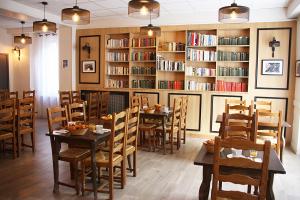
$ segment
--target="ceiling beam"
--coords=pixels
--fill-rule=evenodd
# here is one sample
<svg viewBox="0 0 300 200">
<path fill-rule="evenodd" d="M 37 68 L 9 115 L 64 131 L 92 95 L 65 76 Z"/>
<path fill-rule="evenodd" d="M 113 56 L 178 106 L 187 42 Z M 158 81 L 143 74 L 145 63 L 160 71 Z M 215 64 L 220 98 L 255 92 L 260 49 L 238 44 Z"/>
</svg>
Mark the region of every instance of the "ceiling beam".
<svg viewBox="0 0 300 200">
<path fill-rule="evenodd" d="M 290 18 L 297 18 L 300 14 L 300 0 L 292 0 L 289 4 L 287 10 L 287 17 Z"/>
</svg>

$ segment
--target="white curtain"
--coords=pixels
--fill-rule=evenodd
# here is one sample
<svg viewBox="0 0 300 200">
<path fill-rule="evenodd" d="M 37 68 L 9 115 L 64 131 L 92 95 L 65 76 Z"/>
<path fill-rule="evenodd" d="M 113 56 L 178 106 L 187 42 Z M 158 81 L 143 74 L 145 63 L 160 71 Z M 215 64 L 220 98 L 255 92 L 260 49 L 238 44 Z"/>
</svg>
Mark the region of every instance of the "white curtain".
<svg viewBox="0 0 300 200">
<path fill-rule="evenodd" d="M 37 107 L 38 117 L 45 118 L 46 116 L 46 109 L 49 107 L 58 105 L 59 76 L 59 63 L 58 40 L 58 36 L 49 35 L 47 36 L 34 36 L 32 41 L 31 52 L 30 70 L 31 88 L 36 90 L 36 103 Z"/>
</svg>

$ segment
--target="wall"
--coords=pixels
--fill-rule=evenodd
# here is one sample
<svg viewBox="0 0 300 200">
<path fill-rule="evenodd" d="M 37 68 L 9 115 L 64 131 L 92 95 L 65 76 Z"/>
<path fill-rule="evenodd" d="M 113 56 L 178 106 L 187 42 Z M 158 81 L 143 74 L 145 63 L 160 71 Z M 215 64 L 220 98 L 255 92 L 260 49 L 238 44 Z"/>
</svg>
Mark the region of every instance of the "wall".
<svg viewBox="0 0 300 200">
<path fill-rule="evenodd" d="M 294 102 L 294 116 L 292 141 L 291 144 L 294 151 L 298 154 L 300 154 L 300 78 L 296 78 L 295 83 L 295 98 L 293 104 Z M 300 60 L 300 20 L 300 15 L 297 20 L 297 42 L 296 59 L 299 60 Z"/>
</svg>

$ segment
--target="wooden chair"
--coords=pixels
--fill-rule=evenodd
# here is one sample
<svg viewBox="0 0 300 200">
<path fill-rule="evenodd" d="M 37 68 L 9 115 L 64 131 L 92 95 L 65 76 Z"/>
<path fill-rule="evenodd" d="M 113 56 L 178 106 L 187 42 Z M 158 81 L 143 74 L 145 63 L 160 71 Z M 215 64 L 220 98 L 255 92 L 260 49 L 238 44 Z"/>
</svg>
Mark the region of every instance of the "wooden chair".
<svg viewBox="0 0 300 200">
<path fill-rule="evenodd" d="M 71 91 L 71 102 L 74 103 L 83 103 L 83 99 L 82 101 L 80 93 L 79 91 Z"/>
<path fill-rule="evenodd" d="M 35 99 L 35 90 L 31 90 L 27 91 L 23 91 L 23 98 L 31 98 Z"/>
<path fill-rule="evenodd" d="M 15 160 L 16 156 L 17 149 L 16 146 L 16 138 L 15 119 L 15 114 L 16 110 L 15 107 L 16 107 L 14 98 L 11 100 L 0 101 L 0 111 L 0 140 L 3 141 L 4 141 L 3 146 L 3 150 L 5 150 L 5 141 L 10 140 L 12 141 L 12 145 L 13 157 Z"/>
<path fill-rule="evenodd" d="M 18 126 L 17 130 L 18 140 L 18 155 L 19 157 L 20 153 L 21 146 L 29 147 L 32 148 L 32 152 L 35 152 L 35 106 L 34 99 L 30 98 L 26 98 L 22 99 L 19 99 L 17 105 L 17 109 L 18 117 L 17 115 L 18 120 L 17 122 Z M 25 134 L 26 135 L 30 135 L 31 139 L 31 145 L 25 144 L 24 139 Z"/>
<path fill-rule="evenodd" d="M 101 95 L 100 100 L 99 113 L 99 117 L 104 116 L 102 115 L 107 115 L 108 113 L 109 100 L 110 94 L 109 92 L 102 92 Z"/>
<path fill-rule="evenodd" d="M 216 137 L 215 141 L 214 152 L 213 181 L 212 186 L 211 199 L 216 200 L 218 197 L 232 199 L 257 199 L 261 200 L 266 199 L 266 195 L 268 178 L 268 170 L 270 150 L 270 142 L 266 141 L 263 145 L 256 144 L 250 141 L 233 138 L 228 138 L 224 140 L 221 140 L 220 137 Z M 253 150 L 259 151 L 263 151 L 263 157 L 262 162 L 256 162 L 248 158 L 239 157 L 227 158 L 227 156 L 221 157 L 222 153 L 220 153 L 222 148 L 232 148 L 239 149 L 244 151 Z M 231 191 L 222 190 L 219 186 L 219 182 L 227 182 L 235 184 L 244 185 L 250 185 L 259 188 L 257 194 L 250 194 L 235 190 Z M 235 170 L 233 169 L 229 171 L 224 169 L 223 167 L 237 168 L 241 170 Z M 253 169 L 254 170 L 250 172 L 249 169 Z"/>
<path fill-rule="evenodd" d="M 127 111 L 128 115 L 127 119 L 128 119 L 127 123 L 126 146 L 126 155 L 128 159 L 129 170 L 132 172 L 133 172 L 133 176 L 136 177 L 137 171 L 136 167 L 137 161 L 137 140 L 139 131 L 138 126 L 139 128 L 139 121 L 140 107 L 138 106 L 134 106 L 136 107 L 130 108 Z M 130 155 L 133 155 L 133 169 L 131 166 Z"/>
<path fill-rule="evenodd" d="M 155 129 L 157 126 L 157 124 L 153 123 L 150 123 L 149 120 L 147 122 L 145 118 L 144 121 L 141 123 L 139 123 L 139 133 L 140 145 L 143 146 L 147 136 L 148 143 L 148 147 L 149 151 L 155 151 L 156 146 Z M 153 120 L 151 121 L 153 122 Z"/>
<path fill-rule="evenodd" d="M 220 135 L 222 139 L 230 137 L 239 138 L 249 140 L 254 142 L 256 138 L 256 133 L 257 129 L 256 124 L 257 120 L 257 116 L 255 115 L 250 116 L 243 114 L 238 113 L 234 114 L 231 114 L 223 113 L 223 121 L 221 129 L 222 131 Z"/>
<path fill-rule="evenodd" d="M 7 92 L 5 91 L 0 91 L 0 101 L 3 101 L 7 99 L 7 94 L 6 96 Z"/>
<path fill-rule="evenodd" d="M 88 105 L 87 103 L 88 111 L 87 120 L 91 120 L 98 119 L 99 113 L 98 115 L 99 109 L 99 93 L 97 92 L 91 92 L 90 94 L 89 92 Z"/>
<path fill-rule="evenodd" d="M 84 103 L 70 103 L 72 104 L 68 104 L 67 109 L 68 107 L 68 113 L 69 121 L 81 121 L 85 122 L 87 121 L 85 105 Z"/>
<path fill-rule="evenodd" d="M 256 111 L 257 119 L 258 117 L 256 128 L 257 126 L 257 130 L 256 143 L 261 144 L 262 144 L 267 140 L 271 141 L 271 146 L 275 149 L 281 160 L 282 160 L 282 154 L 283 148 L 285 141 L 284 137 L 282 137 L 282 131 L 281 133 L 282 127 L 282 112 L 280 111 L 276 113 L 267 111 L 268 112 L 259 111 L 257 113 Z"/>
<path fill-rule="evenodd" d="M 7 99 L 13 99 L 17 100 L 18 98 L 18 91 L 14 91 L 16 92 L 7 92 Z"/>
<path fill-rule="evenodd" d="M 272 101 L 253 101 L 252 99 L 251 104 L 252 105 L 254 110 L 256 111 L 265 112 L 272 112 Z"/>
<path fill-rule="evenodd" d="M 131 99 L 131 107 L 133 107 L 140 106 L 141 102 L 141 100 L 140 96 L 132 96 Z"/>
<path fill-rule="evenodd" d="M 116 175 L 115 167 L 120 166 L 121 175 L 120 180 L 122 189 L 124 188 L 125 178 L 125 165 L 124 161 L 126 156 L 126 129 L 127 131 L 126 125 L 128 113 L 124 111 L 117 114 L 113 112 L 113 120 L 112 118 L 113 123 L 110 136 L 109 143 L 109 151 L 107 152 L 99 151 L 96 155 L 96 164 L 98 168 L 98 175 L 100 176 L 101 167 L 108 169 L 108 186 L 109 184 L 108 190 L 103 190 L 106 185 L 104 184 L 98 188 L 98 192 L 108 193 L 111 200 L 112 200 L 114 195 L 113 191 L 114 175 Z M 83 172 L 82 175 L 82 195 L 86 190 L 90 190 L 85 187 L 85 180 L 90 171 L 86 168 L 91 165 L 91 161 L 88 157 L 82 164 L 82 168 Z"/>
<path fill-rule="evenodd" d="M 225 107 L 225 113 L 231 114 L 236 113 L 246 114 L 250 116 L 253 114 L 253 110 L 251 104 L 250 106 L 238 105 L 234 105 L 226 104 Z"/>
<path fill-rule="evenodd" d="M 182 101 L 181 116 L 181 130 L 183 133 L 181 140 L 183 140 L 183 144 L 187 143 L 186 142 L 186 125 L 187 117 L 188 101 L 188 96 L 184 96 L 186 97 L 182 97 Z"/>
<path fill-rule="evenodd" d="M 69 162 L 72 167 L 74 175 L 75 180 L 75 184 L 73 185 L 59 181 L 58 182 L 59 185 L 62 185 L 70 187 L 75 188 L 77 194 L 79 194 L 79 189 L 78 170 L 78 166 L 79 162 L 81 162 L 90 155 L 90 151 L 86 149 L 80 148 L 68 148 L 65 150 L 60 150 L 58 160 Z M 67 108 L 65 107 L 59 107 L 61 106 L 57 107 L 47 108 L 49 134 L 52 134 L 55 129 L 60 129 L 63 124 L 67 124 L 68 120 L 68 115 Z M 52 146 L 52 150 L 53 149 L 57 147 Z M 51 142 L 51 146 L 53 143 L 55 142 Z"/>
<path fill-rule="evenodd" d="M 172 117 L 171 124 L 166 126 L 166 133 L 169 134 L 169 141 L 171 145 L 171 153 L 173 153 L 174 137 L 175 135 L 176 137 L 176 143 L 177 149 L 179 149 L 181 140 L 180 131 L 181 133 L 181 107 L 182 99 L 180 98 L 176 98 L 174 99 L 173 108 L 173 113 Z M 161 136 L 159 137 L 165 137 L 163 131 L 163 127 L 161 126 L 160 126 L 154 130 Z"/>
<path fill-rule="evenodd" d="M 143 106 L 149 107 L 149 101 L 148 97 L 144 96 L 141 96 L 141 108 L 145 107 Z"/>
<path fill-rule="evenodd" d="M 62 107 L 67 105 L 71 103 L 72 102 L 71 97 L 71 92 L 69 91 L 59 91 L 59 94 L 60 104 Z"/>
</svg>

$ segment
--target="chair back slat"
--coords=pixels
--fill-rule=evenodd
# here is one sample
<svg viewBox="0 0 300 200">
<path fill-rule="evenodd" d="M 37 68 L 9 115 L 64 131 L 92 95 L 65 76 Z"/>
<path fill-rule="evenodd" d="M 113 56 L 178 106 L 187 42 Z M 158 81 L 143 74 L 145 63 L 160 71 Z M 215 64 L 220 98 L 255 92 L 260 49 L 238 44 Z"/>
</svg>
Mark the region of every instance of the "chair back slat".
<svg viewBox="0 0 300 200">
<path fill-rule="evenodd" d="M 255 112 L 259 111 L 266 112 L 272 112 L 272 101 L 251 101 L 251 105 L 252 104 L 255 111 Z"/>
<path fill-rule="evenodd" d="M 174 98 L 173 108 L 173 112 L 171 125 L 171 129 L 172 133 L 174 131 L 176 126 L 178 127 L 178 131 L 182 130 L 181 129 L 181 108 L 182 98 Z"/>
<path fill-rule="evenodd" d="M 141 97 L 139 96 L 132 96 L 131 99 L 131 107 L 140 106 L 141 102 Z"/>
<path fill-rule="evenodd" d="M 102 92 L 101 95 L 100 100 L 99 104 L 100 102 L 99 109 L 99 117 L 104 116 L 102 115 L 106 115 L 108 114 L 109 104 L 110 93 L 108 92 Z"/>
<path fill-rule="evenodd" d="M 98 118 L 99 106 L 99 92 L 91 92 L 90 94 L 89 92 L 88 102 L 88 106 L 87 104 L 88 110 L 87 116 L 88 114 L 87 120 L 97 119 Z"/>
<path fill-rule="evenodd" d="M 83 103 L 83 99 L 82 101 L 80 93 L 79 91 L 71 91 L 71 102 L 74 103 Z"/>
<path fill-rule="evenodd" d="M 15 133 L 15 123 L 16 103 L 15 99 L 8 99 L 10 100 L 0 101 L 0 108 L 4 108 L 2 109 L 0 109 L 0 131 Z"/>
<path fill-rule="evenodd" d="M 24 99 L 19 99 L 17 104 L 18 122 L 18 131 L 19 133 L 22 129 L 29 128 L 34 129 L 35 127 L 35 100 L 32 98 L 22 98 Z"/>
<path fill-rule="evenodd" d="M 49 133 L 52 133 L 55 129 L 60 128 L 67 124 L 68 120 L 68 115 L 67 108 L 65 107 L 59 107 L 61 106 L 57 107 L 47 108 L 48 125 Z"/>
<path fill-rule="evenodd" d="M 127 126 L 127 139 L 126 143 L 127 145 L 131 145 L 134 146 L 137 150 L 137 140 L 139 132 L 137 131 L 139 131 L 138 126 L 139 128 L 139 123 L 140 107 L 138 106 L 137 106 L 127 109 L 128 116 L 127 119 L 128 119 Z"/>
<path fill-rule="evenodd" d="M 83 103 L 72 103 L 67 106 L 68 110 L 69 121 L 84 121 L 85 123 L 86 119 L 86 113 L 85 104 Z"/>
<path fill-rule="evenodd" d="M 71 92 L 69 91 L 59 91 L 59 95 L 60 103 L 61 106 L 65 106 L 71 103 L 72 102 L 71 97 Z"/>
</svg>

